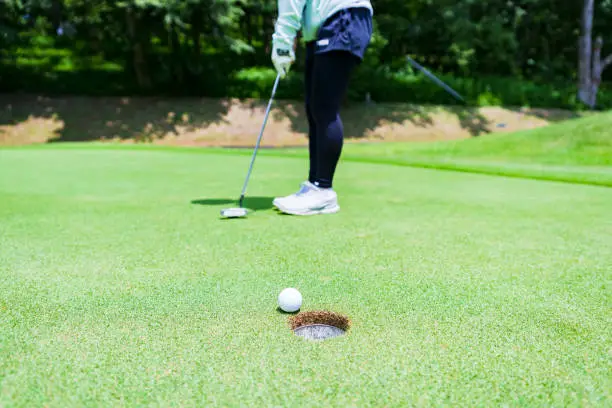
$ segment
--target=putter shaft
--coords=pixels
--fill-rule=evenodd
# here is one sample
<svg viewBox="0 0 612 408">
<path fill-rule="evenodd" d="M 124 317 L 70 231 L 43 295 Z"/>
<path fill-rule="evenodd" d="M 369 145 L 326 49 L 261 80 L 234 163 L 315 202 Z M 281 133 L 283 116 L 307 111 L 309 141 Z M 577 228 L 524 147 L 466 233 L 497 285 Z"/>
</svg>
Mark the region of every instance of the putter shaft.
<svg viewBox="0 0 612 408">
<path fill-rule="evenodd" d="M 244 197 L 245 196 L 248 183 L 253 167 L 258 149 L 259 149 L 260 144 L 269 115 L 274 98 L 280 79 L 280 73 L 276 78 L 272 92 L 266 111 L 264 119 L 251 159 L 249 167 L 246 178 L 244 183 L 239 201 L 239 207 L 242 208 Z"/>
<path fill-rule="evenodd" d="M 428 70 L 414 60 L 409 56 L 405 57 L 409 63 L 419 70 L 437 84 L 457 99 L 465 103 L 465 101 L 458 93 L 445 83 L 438 78 Z"/>
</svg>

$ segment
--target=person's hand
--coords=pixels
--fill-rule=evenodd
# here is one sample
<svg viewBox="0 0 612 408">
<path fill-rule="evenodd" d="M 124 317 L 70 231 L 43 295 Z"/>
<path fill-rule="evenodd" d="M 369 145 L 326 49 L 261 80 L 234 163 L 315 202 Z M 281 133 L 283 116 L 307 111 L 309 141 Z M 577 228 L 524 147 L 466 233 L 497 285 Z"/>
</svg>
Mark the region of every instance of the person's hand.
<svg viewBox="0 0 612 408">
<path fill-rule="evenodd" d="M 295 60 L 295 54 L 293 49 L 282 45 L 273 44 L 272 57 L 272 61 L 275 68 L 277 72 L 281 77 L 281 78 L 285 78 L 289 71 L 291 66 Z"/>
</svg>

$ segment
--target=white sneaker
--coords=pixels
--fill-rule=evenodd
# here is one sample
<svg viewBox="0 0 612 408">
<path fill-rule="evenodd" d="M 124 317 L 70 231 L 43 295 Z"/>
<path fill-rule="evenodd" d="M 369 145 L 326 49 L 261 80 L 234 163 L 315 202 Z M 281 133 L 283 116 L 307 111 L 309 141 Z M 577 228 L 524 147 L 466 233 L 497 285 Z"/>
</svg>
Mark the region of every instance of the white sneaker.
<svg viewBox="0 0 612 408">
<path fill-rule="evenodd" d="M 336 192 L 331 189 L 326 189 L 318 187 L 308 182 L 302 183 L 302 189 L 298 192 L 289 196 L 275 199 L 274 204 L 279 210 L 285 213 L 295 215 L 306 215 L 329 214 L 338 212 L 340 208 L 338 204 L 337 196 Z"/>
</svg>

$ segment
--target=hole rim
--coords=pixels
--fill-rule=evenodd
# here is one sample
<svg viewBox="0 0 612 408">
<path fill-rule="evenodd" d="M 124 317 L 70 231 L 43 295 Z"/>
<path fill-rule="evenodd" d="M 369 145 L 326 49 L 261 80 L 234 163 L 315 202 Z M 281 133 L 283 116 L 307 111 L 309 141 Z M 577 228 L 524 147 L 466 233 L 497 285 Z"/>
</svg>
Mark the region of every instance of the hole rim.
<svg viewBox="0 0 612 408">
<path fill-rule="evenodd" d="M 312 340 L 323 340 L 345 336 L 351 327 L 352 323 L 349 317 L 343 314 L 327 310 L 313 310 L 311 311 L 301 311 L 296 315 L 289 317 L 288 322 L 291 330 L 295 335 Z M 315 338 L 300 334 L 306 331 L 310 328 L 316 328 L 319 327 L 327 327 L 333 335 Z"/>
</svg>

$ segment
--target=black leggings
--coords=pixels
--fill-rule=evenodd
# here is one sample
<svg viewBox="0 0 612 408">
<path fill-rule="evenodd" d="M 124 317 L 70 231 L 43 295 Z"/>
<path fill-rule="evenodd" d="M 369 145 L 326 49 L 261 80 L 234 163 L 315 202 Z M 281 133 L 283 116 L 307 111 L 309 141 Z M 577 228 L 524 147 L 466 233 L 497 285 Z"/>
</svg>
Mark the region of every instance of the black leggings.
<svg viewBox="0 0 612 408">
<path fill-rule="evenodd" d="M 305 76 L 305 100 L 309 129 L 309 152 L 310 158 L 309 181 L 323 188 L 331 188 L 336 167 L 340 157 L 343 145 L 343 125 L 339 113 L 342 100 L 348 87 L 349 77 L 354 67 L 359 63 L 359 59 L 351 53 L 344 51 L 333 51 L 314 55 L 315 44 L 312 42 L 307 44 L 307 48 Z"/>
</svg>

